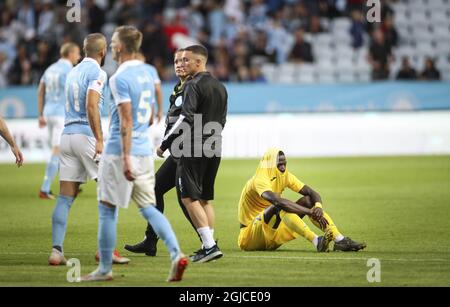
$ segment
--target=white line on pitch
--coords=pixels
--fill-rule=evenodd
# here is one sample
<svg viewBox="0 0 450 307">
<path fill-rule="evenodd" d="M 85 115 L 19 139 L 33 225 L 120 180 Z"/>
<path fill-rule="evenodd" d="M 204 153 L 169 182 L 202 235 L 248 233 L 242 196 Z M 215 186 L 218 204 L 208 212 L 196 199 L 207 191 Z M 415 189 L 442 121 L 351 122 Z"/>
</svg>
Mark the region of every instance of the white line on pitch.
<svg viewBox="0 0 450 307">
<path fill-rule="evenodd" d="M 450 259 L 444 259 L 438 258 L 434 259 L 400 258 L 388 258 L 378 257 L 375 255 L 369 256 L 365 258 L 359 257 L 313 257 L 291 256 L 270 256 L 258 255 L 254 256 L 248 255 L 225 255 L 226 258 L 236 259 L 240 259 L 244 258 L 249 259 L 265 259 L 296 260 L 319 261 L 325 261 L 329 260 L 336 261 L 340 260 L 351 261 L 366 261 L 371 258 L 377 258 L 382 261 L 403 262 L 450 262 Z M 0 252 L 0 255 L 8 255 L 15 256 L 26 255 L 24 256 L 33 255 L 48 255 L 48 252 Z M 93 256 L 95 253 L 83 253 L 71 252 L 65 256 Z"/>
</svg>

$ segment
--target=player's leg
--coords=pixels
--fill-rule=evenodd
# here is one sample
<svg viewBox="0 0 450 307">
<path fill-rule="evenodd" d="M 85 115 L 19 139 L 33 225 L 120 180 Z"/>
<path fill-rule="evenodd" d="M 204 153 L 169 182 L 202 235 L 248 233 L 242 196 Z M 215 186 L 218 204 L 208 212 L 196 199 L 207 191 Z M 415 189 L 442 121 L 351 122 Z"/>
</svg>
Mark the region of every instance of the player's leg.
<svg viewBox="0 0 450 307">
<path fill-rule="evenodd" d="M 317 236 L 304 222 L 297 214 L 289 213 L 279 209 L 274 206 L 269 206 L 264 212 L 264 222 L 270 227 L 278 230 L 274 238 L 276 245 L 282 245 L 300 236 L 304 237 L 314 245 L 318 252 L 323 252 L 327 251 L 331 239 L 330 235 L 322 236 Z"/>
<path fill-rule="evenodd" d="M 188 263 L 187 259 L 181 251 L 178 241 L 170 224 L 166 217 L 158 210 L 155 207 L 154 182 L 155 184 L 153 159 L 149 157 L 133 157 L 132 160 L 137 167 L 135 167 L 136 173 L 134 174 L 136 178 L 133 183 L 133 188 L 132 197 L 140 209 L 142 215 L 152 227 L 159 238 L 161 238 L 168 249 L 172 263 L 171 269 L 167 281 L 181 281 L 183 273 Z"/>
<path fill-rule="evenodd" d="M 79 134 L 77 135 L 73 135 L 74 142 L 72 143 L 77 144 L 74 148 L 75 153 L 76 152 L 78 159 L 83 166 L 86 172 L 86 176 L 88 179 L 98 181 L 99 175 L 99 164 L 94 160 L 95 150 L 95 145 L 96 141 L 95 138 L 84 135 Z M 119 250 L 115 249 L 112 256 L 114 264 L 127 264 L 131 261 L 128 258 L 120 256 L 118 251 Z M 95 256 L 96 261 L 99 261 L 100 257 L 98 250 Z"/>
<path fill-rule="evenodd" d="M 60 187 L 60 193 L 57 199 L 56 204 L 52 216 L 52 241 L 53 249 L 49 259 L 49 264 L 56 265 L 65 264 L 63 245 L 66 231 L 69 212 L 74 201 L 77 195 L 80 183 L 86 181 L 86 173 L 84 168 L 73 153 L 71 144 L 73 136 L 69 135 L 63 135 L 61 142 L 61 164 Z"/>
<path fill-rule="evenodd" d="M 61 135 L 64 125 L 64 119 L 56 117 L 52 117 L 47 119 L 47 123 L 48 127 L 50 143 L 52 148 L 52 153 L 47 165 L 43 182 L 40 190 L 39 197 L 42 199 L 55 199 L 55 196 L 51 192 L 51 185 L 59 169 L 59 165 L 60 145 Z"/>
<path fill-rule="evenodd" d="M 160 212 L 164 213 L 164 194 L 171 190 L 171 189 L 175 187 L 176 161 L 172 157 L 168 157 L 163 163 L 158 170 L 155 175 L 155 189 L 156 207 Z M 145 233 L 145 237 L 143 241 L 135 245 L 125 245 L 125 249 L 131 252 L 138 253 L 144 253 L 149 256 L 156 256 L 157 248 L 158 237 L 150 223 L 149 222 Z"/>
<path fill-rule="evenodd" d="M 99 281 L 112 279 L 113 252 L 116 244 L 118 211 L 119 207 L 127 207 L 132 194 L 132 183 L 127 181 L 122 173 L 123 169 L 122 164 L 122 160 L 120 156 L 108 155 L 104 154 L 101 160 L 98 172 L 98 179 L 97 183 L 98 189 L 99 213 L 98 242 L 99 266 L 95 271 L 82 278 L 83 281 Z"/>
<path fill-rule="evenodd" d="M 265 226 L 263 215 L 263 212 L 257 215 L 250 225 L 246 226 L 242 225 L 240 231 L 238 239 L 238 245 L 241 250 L 246 251 L 265 251 L 270 249 L 273 250 L 280 246 L 273 246 L 272 239 L 276 230 Z"/>
<path fill-rule="evenodd" d="M 191 259 L 194 262 L 205 262 L 222 257 L 223 255 L 216 243 L 213 237 L 209 224 L 208 216 L 200 201 L 203 197 L 202 192 L 203 179 L 207 165 L 203 158 L 193 158 L 181 157 L 178 164 L 176 186 L 184 204 L 195 227 L 202 240 L 203 247 L 194 254 Z"/>
<path fill-rule="evenodd" d="M 201 203 L 206 214 L 208 218 L 208 224 L 210 228 L 213 237 L 214 237 L 215 217 L 215 213 L 212 201 L 214 198 L 214 191 L 215 181 L 220 164 L 221 158 L 219 157 L 212 157 L 214 158 L 204 159 L 208 161 L 205 170 L 203 177 L 202 192 L 202 198 Z"/>
<path fill-rule="evenodd" d="M 344 237 L 337 227 L 333 220 L 325 210 L 323 213 L 324 218 L 327 220 L 328 224 L 324 230 L 320 224 L 316 221 L 310 217 L 310 221 L 317 227 L 326 233 L 330 233 L 334 242 L 335 242 L 334 246 L 334 250 L 349 251 L 357 251 L 365 248 L 367 244 L 357 242 L 348 237 Z M 314 205 L 308 195 L 299 199 L 296 203 L 302 206 L 309 208 L 313 208 Z"/>
</svg>

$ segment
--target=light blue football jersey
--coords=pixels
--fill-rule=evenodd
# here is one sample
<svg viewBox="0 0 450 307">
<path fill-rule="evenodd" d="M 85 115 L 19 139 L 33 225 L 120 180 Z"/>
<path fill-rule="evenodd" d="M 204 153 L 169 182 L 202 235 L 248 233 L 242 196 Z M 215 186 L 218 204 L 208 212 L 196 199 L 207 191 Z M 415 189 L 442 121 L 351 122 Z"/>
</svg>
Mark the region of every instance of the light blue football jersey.
<svg viewBox="0 0 450 307">
<path fill-rule="evenodd" d="M 43 114 L 46 117 L 52 116 L 65 117 L 65 89 L 66 77 L 73 67 L 72 63 L 66 59 L 61 59 L 56 62 L 48 67 L 44 73 L 42 77 L 40 82 L 45 84 L 45 99 Z"/>
<path fill-rule="evenodd" d="M 93 134 L 88 121 L 87 114 L 87 96 L 88 90 L 95 90 L 102 96 L 99 105 L 99 109 L 100 111 L 104 100 L 103 92 L 107 81 L 107 73 L 101 69 L 97 61 L 91 58 L 85 58 L 82 62 L 72 69 L 67 78 L 65 86 L 66 97 L 65 114 L 65 126 L 63 134 L 82 134 L 93 137 Z"/>
<path fill-rule="evenodd" d="M 150 66 L 137 60 L 132 60 L 122 63 L 115 74 L 109 79 L 109 85 L 113 98 L 110 107 L 111 120 L 109 137 L 107 141 L 105 152 L 112 155 L 122 155 L 122 144 L 120 132 L 120 120 L 118 110 L 119 105 L 123 103 L 131 103 L 132 107 L 133 128 L 132 135 L 131 155 L 138 156 L 147 156 L 153 154 L 153 145 L 149 137 L 149 123 L 152 110 L 152 106 L 155 102 L 155 87 Z"/>
<path fill-rule="evenodd" d="M 160 84 L 161 82 L 159 75 L 156 69 L 153 65 L 147 64 L 145 65 L 148 66 L 150 73 L 151 74 L 155 84 Z"/>
</svg>

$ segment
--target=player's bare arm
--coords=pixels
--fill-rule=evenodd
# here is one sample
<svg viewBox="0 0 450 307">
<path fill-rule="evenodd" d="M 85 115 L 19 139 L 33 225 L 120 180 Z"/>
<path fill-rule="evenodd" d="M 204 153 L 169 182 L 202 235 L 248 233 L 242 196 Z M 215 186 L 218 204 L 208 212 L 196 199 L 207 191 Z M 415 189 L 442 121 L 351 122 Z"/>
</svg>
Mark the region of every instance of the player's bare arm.
<svg viewBox="0 0 450 307">
<path fill-rule="evenodd" d="M 295 203 L 289 200 L 280 197 L 275 193 L 271 191 L 266 191 L 260 196 L 266 200 L 268 201 L 277 208 L 278 208 L 287 212 L 291 213 L 308 215 L 312 215 L 312 210 L 305 207 L 299 206 Z"/>
<path fill-rule="evenodd" d="M 45 84 L 44 82 L 40 82 L 38 89 L 38 98 L 37 96 L 38 104 L 38 109 L 39 119 L 38 117 L 39 124 L 39 128 L 43 128 L 46 126 L 46 122 L 43 115 L 44 104 L 45 94 Z"/>
<path fill-rule="evenodd" d="M 328 225 L 328 223 L 321 213 L 320 217 L 316 209 L 310 209 L 304 206 L 301 206 L 289 200 L 280 197 L 275 193 L 271 191 L 265 191 L 261 196 L 266 200 L 270 202 L 275 208 L 272 209 L 270 208 L 265 211 L 264 216 L 265 222 L 272 218 L 273 214 L 277 213 L 277 210 L 273 210 L 276 208 L 283 210 L 287 212 L 296 214 L 301 215 L 306 215 L 310 216 L 315 220 L 322 226 Z"/>
<path fill-rule="evenodd" d="M 101 123 L 100 112 L 98 106 L 100 99 L 100 95 L 97 91 L 89 90 L 87 97 L 87 112 L 89 123 L 93 133 L 96 140 L 96 147 L 94 159 L 101 155 L 103 151 L 103 135 Z"/>
<path fill-rule="evenodd" d="M 125 177 L 130 181 L 134 181 L 134 177 L 132 173 L 130 154 L 133 122 L 132 115 L 132 107 L 131 102 L 127 102 L 120 104 L 118 108 L 120 120 L 121 129 L 122 149 L 122 153 L 124 172 Z"/>
<path fill-rule="evenodd" d="M 158 123 L 162 120 L 163 116 L 163 104 L 162 93 L 161 84 L 155 84 L 155 90 L 157 101 L 158 108 L 158 112 L 156 115 L 157 123 Z M 154 114 L 153 111 L 152 114 Z"/>
<path fill-rule="evenodd" d="M 22 166 L 23 162 L 23 156 L 17 145 L 14 140 L 5 122 L 1 116 L 0 118 L 0 136 L 4 138 L 7 143 L 9 144 L 10 148 L 16 159 L 16 163 L 18 167 Z"/>
<path fill-rule="evenodd" d="M 308 196 L 312 205 L 313 216 L 317 219 L 321 218 L 323 215 L 322 204 L 322 200 L 320 194 L 307 185 L 306 185 L 298 192 L 304 196 Z"/>
</svg>

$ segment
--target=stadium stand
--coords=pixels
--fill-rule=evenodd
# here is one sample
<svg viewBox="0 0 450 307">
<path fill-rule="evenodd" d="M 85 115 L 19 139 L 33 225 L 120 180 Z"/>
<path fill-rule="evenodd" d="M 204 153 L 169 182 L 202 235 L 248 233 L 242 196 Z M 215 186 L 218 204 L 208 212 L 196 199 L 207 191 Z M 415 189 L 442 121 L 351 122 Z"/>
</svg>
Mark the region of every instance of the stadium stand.
<svg viewBox="0 0 450 307">
<path fill-rule="evenodd" d="M 368 9 L 364 0 L 196 0 L 169 1 L 155 0 L 82 0 L 82 22 L 70 23 L 66 20 L 67 0 L 7 0 L 0 3 L 0 87 L 37 84 L 46 66 L 58 58 L 57 46 L 64 42 L 73 41 L 81 45 L 82 39 L 87 33 L 100 31 L 109 38 L 118 24 L 132 24 L 138 26 L 144 33 L 143 51 L 147 61 L 156 66 L 162 79 L 168 81 L 175 80 L 171 69 L 172 53 L 175 49 L 189 43 L 200 42 L 210 50 L 210 70 L 222 81 L 247 82 L 267 82 L 292 84 L 369 82 L 373 80 L 396 79 L 404 57 L 408 57 L 412 66 L 418 73 L 420 80 L 431 74 L 423 73 L 428 58 L 432 61 L 442 80 L 450 80 L 450 0 L 382 0 L 382 22 L 372 24 L 366 22 Z M 109 54 L 106 61 L 105 69 L 110 75 L 116 68 Z"/>
</svg>

